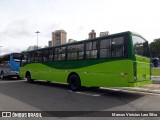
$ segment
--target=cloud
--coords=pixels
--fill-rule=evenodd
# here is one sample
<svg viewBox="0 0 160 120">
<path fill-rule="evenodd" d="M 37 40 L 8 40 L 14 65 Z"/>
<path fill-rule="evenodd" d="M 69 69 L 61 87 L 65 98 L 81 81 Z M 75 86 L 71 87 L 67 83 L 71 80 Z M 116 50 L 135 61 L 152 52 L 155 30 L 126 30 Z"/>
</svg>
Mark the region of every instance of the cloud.
<svg viewBox="0 0 160 120">
<path fill-rule="evenodd" d="M 16 38 L 22 38 L 27 36 L 31 36 L 31 34 L 27 20 L 23 19 L 19 20 L 11 21 L 10 23 L 6 25 L 4 29 L 1 30 L 0 34 L 1 36 L 5 36 L 13 38 L 13 37 Z"/>
<path fill-rule="evenodd" d="M 0 35 L 0 46 L 4 46 L 2 47 L 1 48 L 1 54 L 5 53 L 14 52 L 21 52 L 19 51 L 25 48 L 24 46 L 28 44 L 28 40 L 30 40 L 32 36 L 29 24 L 27 20 L 23 19 L 18 19 L 20 20 L 16 19 L 18 20 L 14 20 L 10 22 L 1 28 Z"/>
<path fill-rule="evenodd" d="M 17 48 L 12 47 L 14 46 L 9 46 L 5 47 L 1 46 L 3 47 L 0 47 L 0 55 L 9 54 L 7 53 L 16 52 L 21 52 L 23 49 L 17 47 Z"/>
<path fill-rule="evenodd" d="M 0 26 L 0 44 L 2 52 L 18 51 L 23 50 L 29 46 L 36 44 L 37 38 L 35 33 L 37 30 L 41 32 L 39 35 L 39 45 L 43 46 L 47 45 L 49 40 L 51 40 L 51 32 L 60 29 L 64 29 L 67 33 L 67 38 L 70 38 L 78 40 L 82 40 L 88 38 L 88 34 L 92 28 L 96 30 L 97 36 L 102 31 L 108 31 L 112 34 L 113 33 L 122 32 L 128 30 L 135 31 L 143 35 L 151 41 L 155 38 L 159 36 L 159 31 L 158 29 L 160 25 L 160 15 L 156 13 L 160 9 L 158 0 L 153 1 L 149 0 L 144 3 L 143 1 L 133 0 L 129 1 L 127 0 L 123 0 L 119 2 L 116 0 L 99 0 L 101 1 L 93 0 L 47 0 L 28 0 L 24 1 L 20 0 L 0 0 L 0 15 L 1 19 Z"/>
</svg>

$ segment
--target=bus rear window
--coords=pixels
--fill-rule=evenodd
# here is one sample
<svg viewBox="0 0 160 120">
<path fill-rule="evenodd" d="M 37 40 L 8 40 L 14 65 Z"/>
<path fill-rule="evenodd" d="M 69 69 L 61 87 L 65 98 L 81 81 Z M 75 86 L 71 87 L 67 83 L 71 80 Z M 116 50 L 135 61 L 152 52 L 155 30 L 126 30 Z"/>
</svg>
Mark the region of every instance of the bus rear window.
<svg viewBox="0 0 160 120">
<path fill-rule="evenodd" d="M 138 55 L 146 57 L 150 57 L 150 55 L 148 41 L 147 41 L 140 37 L 135 35 L 132 35 L 133 44 L 134 52 L 135 50 L 135 55 Z"/>
</svg>

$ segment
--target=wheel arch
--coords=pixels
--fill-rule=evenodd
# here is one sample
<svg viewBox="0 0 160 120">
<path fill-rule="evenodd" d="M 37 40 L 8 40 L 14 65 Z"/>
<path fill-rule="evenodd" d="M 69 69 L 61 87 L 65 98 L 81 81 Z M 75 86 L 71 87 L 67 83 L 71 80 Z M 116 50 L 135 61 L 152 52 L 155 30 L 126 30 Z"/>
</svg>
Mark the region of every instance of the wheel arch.
<svg viewBox="0 0 160 120">
<path fill-rule="evenodd" d="M 25 75 L 25 79 L 26 78 L 28 74 L 29 75 L 31 76 L 31 75 L 30 71 L 27 71 Z"/>
</svg>

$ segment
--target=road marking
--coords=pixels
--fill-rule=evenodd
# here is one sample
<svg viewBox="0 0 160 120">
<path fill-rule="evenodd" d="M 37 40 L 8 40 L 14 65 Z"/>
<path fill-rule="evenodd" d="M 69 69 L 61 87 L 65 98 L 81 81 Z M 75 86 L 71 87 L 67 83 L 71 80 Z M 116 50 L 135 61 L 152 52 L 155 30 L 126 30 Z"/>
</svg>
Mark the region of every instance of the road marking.
<svg viewBox="0 0 160 120">
<path fill-rule="evenodd" d="M 9 83 L 20 82 L 24 82 L 26 80 L 13 80 L 15 81 L 11 80 L 12 81 L 7 80 L 9 81 L 0 81 L 0 85 L 2 83 Z"/>
<path fill-rule="evenodd" d="M 76 92 L 76 93 L 85 95 L 97 97 L 98 96 L 102 96 L 99 94 L 94 94 L 82 92 Z"/>
<path fill-rule="evenodd" d="M 71 92 L 84 95 L 96 97 L 101 96 L 100 94 L 97 94 L 85 92 L 74 92 L 70 90 L 67 91 Z"/>
</svg>

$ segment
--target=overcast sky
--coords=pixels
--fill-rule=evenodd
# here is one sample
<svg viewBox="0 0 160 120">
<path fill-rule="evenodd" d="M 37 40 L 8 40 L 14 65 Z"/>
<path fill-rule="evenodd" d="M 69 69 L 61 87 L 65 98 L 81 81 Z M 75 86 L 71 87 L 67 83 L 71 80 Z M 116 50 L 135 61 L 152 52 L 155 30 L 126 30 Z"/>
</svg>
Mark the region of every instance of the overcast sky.
<svg viewBox="0 0 160 120">
<path fill-rule="evenodd" d="M 48 41 L 51 40 L 51 32 L 60 29 L 64 29 L 67 33 L 67 39 L 83 40 L 88 38 L 88 33 L 94 28 L 99 37 L 99 33 L 103 31 L 109 31 L 110 34 L 127 31 L 133 31 L 138 33 L 145 37 L 150 43 L 155 39 L 160 37 L 160 13 L 159 15 L 160 7 L 160 0 L 0 0 L 0 46 L 4 46 L 0 48 L 0 54 L 12 52 L 19 52 L 26 49 L 30 46 L 36 45 L 37 41 L 36 30 L 40 31 L 39 38 L 39 45 L 43 47 L 43 46 L 48 45 Z"/>
</svg>

